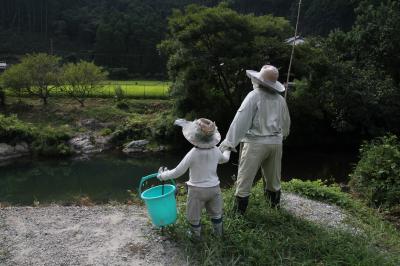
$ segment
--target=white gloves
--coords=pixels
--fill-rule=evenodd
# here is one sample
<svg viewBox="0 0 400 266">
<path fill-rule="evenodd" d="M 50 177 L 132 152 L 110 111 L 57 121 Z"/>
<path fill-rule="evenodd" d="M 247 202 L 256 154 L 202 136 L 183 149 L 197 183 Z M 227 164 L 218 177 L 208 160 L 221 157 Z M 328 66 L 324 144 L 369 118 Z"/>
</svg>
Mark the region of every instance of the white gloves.
<svg viewBox="0 0 400 266">
<path fill-rule="evenodd" d="M 167 180 L 163 178 L 161 174 L 164 172 L 168 171 L 167 167 L 160 167 L 158 171 L 158 173 L 157 178 L 162 181 L 165 180 Z"/>
</svg>

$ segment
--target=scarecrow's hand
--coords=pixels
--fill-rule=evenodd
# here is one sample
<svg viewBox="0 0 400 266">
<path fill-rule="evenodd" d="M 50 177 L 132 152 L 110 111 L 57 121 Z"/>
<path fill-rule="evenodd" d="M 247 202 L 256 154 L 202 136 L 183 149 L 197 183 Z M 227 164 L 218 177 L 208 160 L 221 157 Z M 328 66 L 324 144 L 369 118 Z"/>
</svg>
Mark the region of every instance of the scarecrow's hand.
<svg viewBox="0 0 400 266">
<path fill-rule="evenodd" d="M 162 173 L 168 171 L 167 167 L 160 167 L 158 171 L 158 173 L 157 178 L 162 181 L 166 179 L 162 177 Z"/>
<path fill-rule="evenodd" d="M 223 153 L 226 151 L 232 151 L 236 152 L 236 149 L 232 147 L 232 146 L 228 144 L 225 141 L 221 143 L 219 147 L 219 148 L 222 154 Z"/>
</svg>

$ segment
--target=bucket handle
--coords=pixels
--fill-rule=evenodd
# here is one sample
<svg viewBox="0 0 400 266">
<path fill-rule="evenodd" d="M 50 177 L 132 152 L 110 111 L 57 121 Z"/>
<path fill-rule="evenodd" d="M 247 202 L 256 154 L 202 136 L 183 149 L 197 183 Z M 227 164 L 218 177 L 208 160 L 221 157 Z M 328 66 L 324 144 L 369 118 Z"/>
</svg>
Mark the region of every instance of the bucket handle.
<svg viewBox="0 0 400 266">
<path fill-rule="evenodd" d="M 150 179 L 155 178 L 157 178 L 158 173 L 155 173 L 142 177 L 140 182 L 138 190 L 139 190 L 139 196 L 141 195 L 142 191 L 142 187 L 144 183 L 145 182 Z M 172 185 L 176 186 L 175 185 L 175 181 L 172 179 L 168 180 L 171 181 Z"/>
</svg>

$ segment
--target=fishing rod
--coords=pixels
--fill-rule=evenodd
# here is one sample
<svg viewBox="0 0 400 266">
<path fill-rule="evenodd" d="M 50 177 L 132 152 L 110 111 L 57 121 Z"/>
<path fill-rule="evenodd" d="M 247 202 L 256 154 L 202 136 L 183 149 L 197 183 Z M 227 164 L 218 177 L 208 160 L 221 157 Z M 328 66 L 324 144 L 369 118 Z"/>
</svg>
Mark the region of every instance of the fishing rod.
<svg viewBox="0 0 400 266">
<path fill-rule="evenodd" d="M 302 0 L 299 0 L 298 7 L 297 19 L 295 29 L 294 39 L 293 41 L 291 54 L 290 59 L 287 76 L 286 84 L 286 88 L 284 96 L 285 98 L 286 99 L 289 86 L 289 81 L 291 68 L 294 55 L 294 51 L 296 43 L 297 35 L 299 20 L 300 15 L 301 5 Z"/>
</svg>

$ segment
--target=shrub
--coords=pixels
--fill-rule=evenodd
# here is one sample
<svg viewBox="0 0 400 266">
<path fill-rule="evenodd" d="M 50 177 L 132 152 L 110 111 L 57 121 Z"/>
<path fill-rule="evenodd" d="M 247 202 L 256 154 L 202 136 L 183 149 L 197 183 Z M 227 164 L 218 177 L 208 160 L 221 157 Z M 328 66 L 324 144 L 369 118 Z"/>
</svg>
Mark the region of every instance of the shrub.
<svg viewBox="0 0 400 266">
<path fill-rule="evenodd" d="M 5 116 L 0 114 L 0 142 L 4 142 L 12 144 L 22 141 L 30 142 L 34 139 L 33 128 L 30 124 L 25 123 L 19 120 L 15 115 L 11 116 Z"/>
<path fill-rule="evenodd" d="M 356 166 L 354 171 L 351 175 L 350 185 L 353 191 L 357 193 L 369 203 L 376 207 L 392 207 L 400 204 L 400 144 L 398 138 L 394 135 L 389 135 L 375 139 L 369 143 L 363 144 L 360 150 L 360 160 Z"/>
<path fill-rule="evenodd" d="M 174 124 L 175 116 L 170 112 L 163 112 L 158 115 L 157 119 L 154 120 L 151 127 L 152 131 L 152 137 L 156 140 L 160 142 L 172 142 L 174 143 L 179 142 L 179 138 L 181 138 L 181 130 L 177 130 L 177 128 Z M 176 132 L 178 132 L 178 136 L 176 136 Z"/>
<path fill-rule="evenodd" d="M 61 129 L 57 129 L 50 127 L 46 127 L 44 128 L 36 129 L 36 135 L 34 140 L 31 145 L 33 152 L 38 155 L 49 156 L 66 156 L 71 154 L 72 152 L 70 148 L 67 143 L 71 136 L 65 130 Z"/>
<path fill-rule="evenodd" d="M 117 127 L 113 134 L 112 143 L 119 144 L 131 140 L 136 140 L 146 138 L 151 136 L 150 127 L 149 129 L 148 124 L 147 117 L 140 115 L 133 115 L 122 124 Z"/>
</svg>

